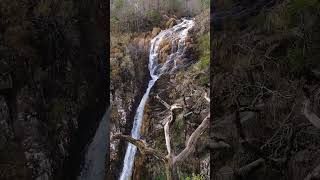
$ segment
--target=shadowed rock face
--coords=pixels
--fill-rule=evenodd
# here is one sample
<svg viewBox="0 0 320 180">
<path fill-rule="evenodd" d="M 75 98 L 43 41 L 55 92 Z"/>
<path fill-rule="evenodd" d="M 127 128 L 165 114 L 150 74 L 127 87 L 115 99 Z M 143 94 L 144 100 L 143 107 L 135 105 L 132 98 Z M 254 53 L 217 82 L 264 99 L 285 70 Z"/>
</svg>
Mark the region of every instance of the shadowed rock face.
<svg viewBox="0 0 320 180">
<path fill-rule="evenodd" d="M 132 119 L 134 118 L 135 110 L 137 108 L 147 86 L 146 82 L 149 80 L 148 63 L 148 55 L 150 40 L 150 34 L 146 33 L 147 34 L 142 33 L 140 36 L 132 38 L 128 44 L 117 44 L 116 46 L 120 51 L 112 54 L 112 50 L 116 47 L 112 46 L 111 57 L 112 70 L 115 72 L 111 72 L 111 86 L 112 108 L 110 131 L 110 134 L 121 132 L 126 134 L 130 133 L 133 123 Z M 112 141 L 110 145 L 111 170 L 107 179 L 118 179 L 115 177 L 119 176 L 121 169 L 124 155 L 126 148 L 126 143 L 123 141 Z"/>
<path fill-rule="evenodd" d="M 212 123 L 210 131 L 215 138 L 224 138 L 233 147 L 231 152 L 212 152 L 212 177 L 218 179 L 222 171 L 230 169 L 243 169 L 261 158 L 265 159 L 266 163 L 263 168 L 258 168 L 245 175 L 241 175 L 243 179 L 254 180 L 279 179 L 308 179 L 313 176 L 315 172 L 319 170 L 320 159 L 315 157 L 319 155 L 319 137 L 319 80 L 313 70 L 319 68 L 319 62 L 312 62 L 308 60 L 319 56 L 319 51 L 310 51 L 310 55 L 299 49 L 305 45 L 298 38 L 307 34 L 312 37 L 307 48 L 319 47 L 319 32 L 318 23 L 320 18 L 318 14 L 310 13 L 318 11 L 319 1 L 310 4 L 311 1 L 262 1 L 230 1 L 231 6 L 227 7 L 223 5 L 223 1 L 215 1 L 220 3 L 213 17 L 215 32 L 213 42 L 215 50 L 215 62 L 211 67 L 212 75 L 211 82 L 212 92 L 213 112 L 215 121 Z M 256 85 L 277 92 L 285 93 L 284 97 L 269 93 L 261 95 L 257 95 L 266 91 L 255 88 Z M 276 60 L 281 59 L 281 67 L 265 61 L 269 56 Z M 302 35 L 291 34 L 291 30 L 303 28 Z M 293 50 L 308 58 L 299 58 L 299 56 L 292 56 Z M 254 57 L 247 61 L 251 55 L 250 48 L 254 48 Z M 255 63 L 264 61 L 263 65 L 252 67 Z M 247 50 L 242 50 L 242 44 L 246 46 Z M 259 56 L 267 53 L 268 57 Z M 242 109 L 242 107 L 250 107 L 250 109 Z M 277 23 L 269 22 L 276 19 Z M 266 11 L 260 11 L 262 7 Z M 233 46 L 239 43 L 239 47 Z M 261 86 L 264 82 L 268 82 Z"/>
<path fill-rule="evenodd" d="M 12 83 L 8 92 L 0 92 L 0 105 L 1 128 L 5 128 L 0 132 L 0 167 L 9 167 L 1 170 L 0 179 L 75 179 L 78 173 L 85 146 L 93 136 L 96 128 L 104 113 L 108 104 L 108 72 L 106 36 L 106 11 L 102 1 L 86 2 L 71 2 L 67 5 L 71 8 L 62 16 L 56 16 L 66 5 L 64 0 L 61 4 L 55 4 L 55 11 L 49 8 L 47 13 L 49 17 L 44 19 L 41 15 L 25 12 L 25 21 L 28 25 L 28 31 L 22 30 L 24 38 L 18 39 L 19 43 L 9 45 L 1 40 L 1 45 L 7 48 L 6 54 L 1 54 L 1 59 L 12 52 L 9 68 L 1 68 L 1 74 L 11 75 Z M 17 3 L 14 8 L 30 9 L 38 7 L 40 3 Z M 0 24 L 2 30 L 9 33 L 15 25 L 10 23 L 5 26 Z M 26 59 L 15 51 L 25 48 L 29 49 Z M 7 19 L 15 18 L 12 13 Z M 11 36 L 5 36 L 9 41 Z M 8 2 L 7 6 L 14 4 Z M 30 7 L 25 8 L 24 4 Z M 15 165 L 10 165 L 12 161 Z M 72 15 L 73 20 L 69 19 Z"/>
</svg>

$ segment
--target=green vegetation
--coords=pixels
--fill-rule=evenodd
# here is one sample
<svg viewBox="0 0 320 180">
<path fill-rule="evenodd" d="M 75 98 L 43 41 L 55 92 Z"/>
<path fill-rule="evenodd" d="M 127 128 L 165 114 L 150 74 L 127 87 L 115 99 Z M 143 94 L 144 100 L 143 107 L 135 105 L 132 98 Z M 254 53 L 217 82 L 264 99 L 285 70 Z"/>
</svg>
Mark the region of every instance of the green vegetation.
<svg viewBox="0 0 320 180">
<path fill-rule="evenodd" d="M 210 60 L 210 34 L 208 33 L 206 34 L 201 36 L 198 40 L 198 49 L 197 49 L 200 55 L 199 56 L 199 60 L 197 64 L 198 67 L 202 70 L 206 68 L 209 68 Z"/>
<path fill-rule="evenodd" d="M 200 77 L 198 79 L 198 84 L 201 86 L 208 86 L 209 84 L 210 79 L 208 75 L 209 74 L 202 74 L 204 75 L 200 75 Z"/>
<path fill-rule="evenodd" d="M 209 0 L 163 0 L 165 1 L 157 0 L 143 0 L 126 2 L 123 0 L 114 0 L 110 1 L 111 9 L 111 14 L 110 18 L 111 24 L 111 30 L 117 32 L 117 31 L 126 32 L 140 32 L 147 31 L 151 29 L 157 25 L 158 28 L 164 15 L 171 16 L 173 15 L 178 17 L 185 16 L 193 16 L 200 13 L 205 9 L 208 9 L 210 5 Z"/>
<path fill-rule="evenodd" d="M 166 176 L 163 172 L 163 174 L 159 175 L 156 177 L 155 176 L 155 180 L 166 180 Z"/>
<path fill-rule="evenodd" d="M 210 0 L 200 0 L 201 4 L 201 8 L 204 9 L 208 9 L 206 8 L 210 7 Z"/>
<path fill-rule="evenodd" d="M 205 180 L 205 176 L 201 174 L 198 174 L 192 173 L 192 176 L 191 177 L 187 176 L 183 178 L 180 178 L 180 180 Z"/>
</svg>

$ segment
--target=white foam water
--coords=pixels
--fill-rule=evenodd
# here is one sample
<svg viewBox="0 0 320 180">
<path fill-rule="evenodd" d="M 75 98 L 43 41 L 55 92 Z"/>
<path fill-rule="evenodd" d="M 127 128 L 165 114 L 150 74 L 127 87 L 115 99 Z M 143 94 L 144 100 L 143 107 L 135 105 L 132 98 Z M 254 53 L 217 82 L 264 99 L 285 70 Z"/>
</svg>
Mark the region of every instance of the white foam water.
<svg viewBox="0 0 320 180">
<path fill-rule="evenodd" d="M 176 25 L 171 28 L 161 31 L 158 35 L 151 40 L 151 45 L 149 55 L 149 62 L 148 67 L 150 74 L 151 78 L 148 84 L 147 89 L 142 98 L 136 112 L 134 119 L 133 127 L 131 132 L 131 136 L 136 139 L 140 139 L 140 130 L 142 122 L 145 104 L 149 96 L 151 89 L 162 74 L 174 72 L 178 68 L 177 63 L 177 59 L 181 58 L 184 54 L 186 49 L 185 45 L 185 41 L 188 35 L 189 30 L 194 26 L 194 20 L 182 19 L 182 22 Z M 128 145 L 125 156 L 122 170 L 119 180 L 129 180 L 132 175 L 132 170 L 136 152 L 138 148 L 130 143 Z M 165 39 L 170 39 L 172 44 L 171 53 L 168 58 L 164 64 L 159 64 L 158 62 L 160 47 L 161 42 Z M 178 39 L 178 47 L 174 44 Z"/>
</svg>

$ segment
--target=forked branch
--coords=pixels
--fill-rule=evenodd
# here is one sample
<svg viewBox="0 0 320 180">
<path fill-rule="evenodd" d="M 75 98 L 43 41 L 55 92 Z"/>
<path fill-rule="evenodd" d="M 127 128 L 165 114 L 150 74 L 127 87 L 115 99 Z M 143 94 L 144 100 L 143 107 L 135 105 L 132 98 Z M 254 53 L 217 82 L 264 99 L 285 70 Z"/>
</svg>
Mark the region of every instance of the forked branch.
<svg viewBox="0 0 320 180">
<path fill-rule="evenodd" d="M 140 153 L 147 155 L 152 155 L 161 160 L 164 162 L 168 161 L 167 160 L 167 158 L 159 151 L 155 149 L 148 147 L 146 143 L 144 141 L 137 139 L 132 138 L 131 136 L 120 134 L 116 134 L 111 137 L 114 139 L 121 139 L 127 141 L 132 144 L 136 146 L 139 149 Z"/>
</svg>

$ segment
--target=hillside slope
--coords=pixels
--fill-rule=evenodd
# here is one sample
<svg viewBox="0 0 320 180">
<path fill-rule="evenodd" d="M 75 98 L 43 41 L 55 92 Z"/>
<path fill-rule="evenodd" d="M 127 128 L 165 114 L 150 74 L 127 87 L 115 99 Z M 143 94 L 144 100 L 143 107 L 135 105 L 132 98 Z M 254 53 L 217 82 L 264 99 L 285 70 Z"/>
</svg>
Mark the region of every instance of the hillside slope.
<svg viewBox="0 0 320 180">
<path fill-rule="evenodd" d="M 90 140 L 109 103 L 108 98 L 108 73 L 106 34 L 106 6 L 104 2 L 100 1 L 81 2 L 69 0 L 61 1 L 52 1 L 0 0 L 0 18 L 0 110 L 0 179 L 4 180 L 65 179 L 76 179 L 86 145 Z"/>
<path fill-rule="evenodd" d="M 214 49 L 214 59 L 211 65 L 211 82 L 214 120 L 210 131 L 214 139 L 222 139 L 232 146 L 229 151 L 215 151 L 211 152 L 212 162 L 212 179 L 291 179 L 295 180 L 319 178 L 316 174 L 320 161 L 319 156 L 320 150 L 319 138 L 320 96 L 320 79 L 319 75 L 320 65 L 320 30 L 319 26 L 320 18 L 320 5 L 319 1 L 295 0 L 271 1 L 244 1 L 238 2 L 232 1 L 216 1 L 216 13 L 212 16 L 220 21 L 214 21 L 220 26 L 214 29 L 214 37 L 212 45 Z M 231 18 L 237 15 L 244 18 Z M 258 11 L 251 10 L 258 7 Z"/>
</svg>

